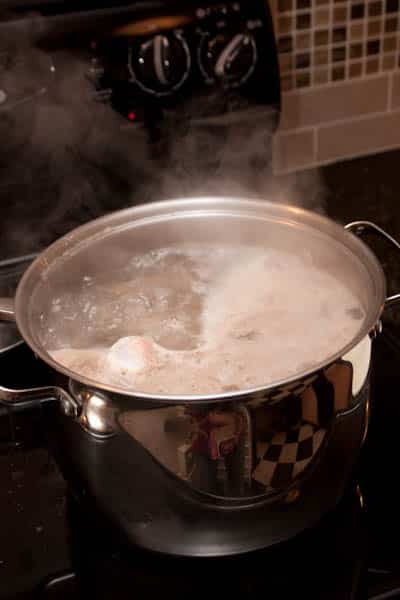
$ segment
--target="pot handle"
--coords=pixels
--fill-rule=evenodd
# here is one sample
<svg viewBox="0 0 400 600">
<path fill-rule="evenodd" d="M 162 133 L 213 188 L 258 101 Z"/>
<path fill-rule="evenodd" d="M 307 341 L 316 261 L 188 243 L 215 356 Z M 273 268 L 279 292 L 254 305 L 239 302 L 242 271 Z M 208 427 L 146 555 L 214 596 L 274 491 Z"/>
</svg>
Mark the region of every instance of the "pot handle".
<svg viewBox="0 0 400 600">
<path fill-rule="evenodd" d="M 0 297 L 0 321 L 4 321 L 15 322 L 16 318 L 15 319 L 14 299 L 10 298 Z"/>
<path fill-rule="evenodd" d="M 79 405 L 73 397 L 62 388 L 54 386 L 20 389 L 13 389 L 0 386 L 0 406 L 4 405 L 12 409 L 25 408 L 45 402 L 54 401 L 59 401 L 62 409 L 65 414 L 74 417 L 79 417 Z"/>
<path fill-rule="evenodd" d="M 385 239 L 393 245 L 396 249 L 400 250 L 400 243 L 394 238 L 380 227 L 374 223 L 369 221 L 364 221 L 355 221 L 345 225 L 345 229 L 357 235 L 362 235 L 364 231 L 369 230 L 377 234 Z M 390 307 L 396 304 L 400 303 L 400 293 L 388 297 L 385 302 L 385 308 Z"/>
</svg>

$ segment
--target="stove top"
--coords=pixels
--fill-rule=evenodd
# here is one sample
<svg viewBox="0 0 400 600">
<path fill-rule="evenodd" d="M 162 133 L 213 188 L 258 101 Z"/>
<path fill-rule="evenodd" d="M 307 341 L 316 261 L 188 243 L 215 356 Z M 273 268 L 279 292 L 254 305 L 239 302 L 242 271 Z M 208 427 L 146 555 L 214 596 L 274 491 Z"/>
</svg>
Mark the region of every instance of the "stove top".
<svg viewBox="0 0 400 600">
<path fill-rule="evenodd" d="M 340 505 L 315 528 L 271 550 L 228 559 L 186 559 L 168 558 L 122 546 L 92 511 L 89 515 L 68 489 L 50 450 L 46 408 L 28 407 L 12 414 L 0 407 L 0 598 L 61 598 L 83 597 L 106 598 L 144 597 L 158 594 L 168 598 L 239 595 L 253 599 L 269 594 L 271 598 L 299 596 L 322 599 L 371 599 L 400 598 L 400 536 L 399 495 L 396 484 L 397 464 L 400 455 L 398 428 L 400 409 L 397 397 L 400 380 L 400 322 L 398 310 L 392 309 L 385 314 L 383 334 L 375 342 L 370 428 L 353 481 Z M 324 170 L 326 209 L 329 215 L 344 223 L 361 218 L 373 220 L 399 238 L 400 230 L 398 152 L 332 166 Z M 33 386 L 48 384 L 49 372 L 19 340 L 15 330 L 7 332 L 13 349 L 0 353 L 0 385 Z M 32 257 L 0 264 L 0 296 L 12 293 L 22 272 Z M 400 269 L 397 255 L 374 240 L 374 250 L 382 261 L 388 277 L 390 293 L 400 290 Z M 10 345 L 9 341 L 0 338 L 0 346 Z M 303 178 L 298 174 L 296 181 L 301 187 Z"/>
<path fill-rule="evenodd" d="M 395 326 L 389 318 L 383 333 L 376 341 L 370 430 L 353 481 L 340 505 L 317 526 L 289 542 L 268 550 L 232 558 L 204 559 L 170 558 L 124 546 L 98 517 L 95 508 L 89 512 L 76 499 L 67 486 L 51 453 L 49 442 L 51 436 L 45 406 L 31 406 L 12 413 L 0 405 L 0 505 L 1 525 L 0 548 L 0 598 L 70 598 L 82 595 L 103 599 L 113 594 L 114 598 L 141 597 L 150 593 L 176 598 L 203 597 L 213 588 L 214 595 L 240 594 L 244 598 L 256 598 L 268 591 L 272 597 L 289 597 L 302 591 L 307 598 L 400 598 L 400 552 L 396 546 L 400 535 L 399 501 L 394 480 L 399 453 L 397 430 L 400 407 L 393 398 L 399 379 L 400 346 Z M 0 355 L 1 385 L 21 387 L 49 384 L 49 371 L 13 333 L 15 340 Z M 0 266 L 1 294 L 10 294 L 31 257 L 25 257 L 19 261 L 8 261 Z"/>
</svg>

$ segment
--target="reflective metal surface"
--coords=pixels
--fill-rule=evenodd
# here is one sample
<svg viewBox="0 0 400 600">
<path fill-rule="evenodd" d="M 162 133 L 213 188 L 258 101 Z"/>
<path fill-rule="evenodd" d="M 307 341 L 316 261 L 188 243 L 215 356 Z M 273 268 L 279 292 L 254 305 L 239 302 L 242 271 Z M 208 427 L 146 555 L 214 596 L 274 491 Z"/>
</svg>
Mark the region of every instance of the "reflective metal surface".
<svg viewBox="0 0 400 600">
<path fill-rule="evenodd" d="M 15 314 L 14 305 L 14 300 L 10 298 L 0 298 L 0 320 L 14 322 L 16 318 Z"/>
<path fill-rule="evenodd" d="M 0 386 L 0 402 L 12 407 L 34 404 L 39 404 L 46 399 L 45 401 L 58 400 L 63 411 L 67 416 L 78 417 L 80 411 L 80 407 L 74 398 L 65 390 L 59 387 L 52 386 L 22 389 L 13 389 Z"/>
<path fill-rule="evenodd" d="M 369 394 L 369 375 L 371 359 L 371 339 L 367 336 L 352 352 L 312 376 L 287 386 L 280 387 L 263 395 L 255 394 L 244 401 L 226 401 L 211 405 L 189 404 L 130 409 L 118 404 L 118 422 L 122 429 L 135 439 L 165 468 L 196 491 L 222 499 L 252 501 L 302 487 L 301 483 L 311 472 L 322 455 L 335 421 L 361 405 L 367 406 Z"/>
<path fill-rule="evenodd" d="M 98 391 L 86 389 L 78 383 L 70 380 L 70 391 L 78 403 L 80 407 L 79 421 L 83 428 L 89 433 L 97 437 L 104 438 L 109 437 L 115 434 L 118 428 L 116 423 L 115 410 L 111 399 Z"/>
</svg>

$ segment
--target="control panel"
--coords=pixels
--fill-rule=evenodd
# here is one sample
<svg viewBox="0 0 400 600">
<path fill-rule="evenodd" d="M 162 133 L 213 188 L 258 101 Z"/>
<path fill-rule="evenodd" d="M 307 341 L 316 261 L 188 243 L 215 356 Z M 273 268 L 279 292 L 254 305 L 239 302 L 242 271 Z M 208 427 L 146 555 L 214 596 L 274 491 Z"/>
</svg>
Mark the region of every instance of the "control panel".
<svg viewBox="0 0 400 600">
<path fill-rule="evenodd" d="M 26 16 L 21 8 L 24 2 L 17 2 L 19 13 L 8 22 L 0 17 L 0 111 L 22 104 L 57 86 L 63 91 L 69 87 L 72 95 L 77 91 L 71 88 L 78 81 L 63 85 L 72 72 L 65 59 L 65 51 L 70 52 L 75 65 L 79 63 L 81 80 L 89 84 L 89 97 L 97 102 L 109 104 L 125 121 L 138 124 L 149 122 L 158 123 L 168 116 L 199 118 L 229 113 L 233 110 L 261 105 L 279 112 L 280 92 L 277 56 L 270 12 L 265 0 L 239 0 L 224 2 L 184 2 L 180 1 L 148 2 L 102 2 L 101 7 L 88 9 L 87 2 L 39 1 L 37 8 L 37 17 L 31 18 L 31 3 Z M 9 54 L 9 47 L 16 49 L 15 55 Z"/>
<path fill-rule="evenodd" d="M 114 29 L 106 35 L 92 40 L 92 53 L 87 75 L 95 87 L 98 99 L 111 103 L 116 110 L 131 121 L 160 116 L 166 112 L 177 111 L 185 115 L 189 105 L 195 106 L 199 116 L 222 113 L 238 107 L 259 104 L 279 106 L 279 79 L 274 38 L 269 15 L 263 2 L 233 2 L 208 6 L 201 6 L 188 11 L 139 20 Z"/>
</svg>

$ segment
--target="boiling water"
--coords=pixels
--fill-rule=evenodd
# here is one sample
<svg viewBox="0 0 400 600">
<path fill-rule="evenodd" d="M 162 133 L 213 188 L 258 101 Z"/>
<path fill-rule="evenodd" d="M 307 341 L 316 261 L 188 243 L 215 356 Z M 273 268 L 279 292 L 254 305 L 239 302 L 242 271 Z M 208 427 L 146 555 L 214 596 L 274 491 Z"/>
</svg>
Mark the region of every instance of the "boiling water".
<svg viewBox="0 0 400 600">
<path fill-rule="evenodd" d="M 79 289 L 54 299 L 47 325 L 47 343 L 55 360 L 74 371 L 104 383 L 115 384 L 134 391 L 158 394 L 212 394 L 270 384 L 300 373 L 342 349 L 359 331 L 364 314 L 360 303 L 348 288 L 331 274 L 317 268 L 311 255 L 298 256 L 280 251 L 246 247 L 177 246 L 136 256 L 119 272 L 99 278 L 83 277 Z"/>
</svg>

